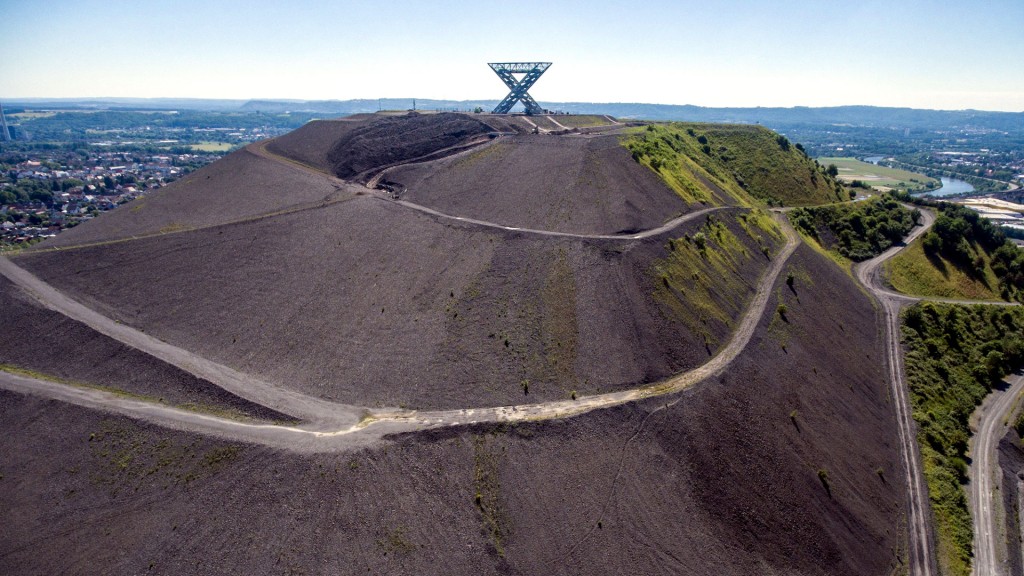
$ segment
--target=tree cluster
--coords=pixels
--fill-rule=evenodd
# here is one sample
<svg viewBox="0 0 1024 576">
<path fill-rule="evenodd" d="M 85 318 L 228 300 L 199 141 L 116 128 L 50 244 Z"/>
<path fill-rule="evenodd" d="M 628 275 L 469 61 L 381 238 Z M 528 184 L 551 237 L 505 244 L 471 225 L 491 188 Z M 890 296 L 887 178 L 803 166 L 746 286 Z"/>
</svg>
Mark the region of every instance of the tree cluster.
<svg viewBox="0 0 1024 576">
<path fill-rule="evenodd" d="M 834 249 L 844 256 L 855 261 L 862 261 L 879 254 L 904 237 L 919 221 L 920 213 L 906 209 L 891 197 L 850 204 L 795 209 L 789 213 L 790 220 L 796 228 L 819 241 L 825 248 Z"/>
<path fill-rule="evenodd" d="M 922 239 L 924 252 L 931 257 L 940 256 L 971 276 L 983 278 L 988 259 L 992 270 L 999 282 L 1000 293 L 1004 299 L 1020 299 L 1024 290 L 1024 252 L 1008 239 L 1001 228 L 969 208 L 960 205 L 942 202 L 936 206 L 939 214 L 933 227 Z"/>
<path fill-rule="evenodd" d="M 962 568 L 951 573 L 966 573 L 969 566 L 973 537 L 965 492 L 962 487 L 967 479 L 967 456 L 971 414 L 1003 376 L 1024 366 L 1024 308 L 949 305 L 926 303 L 909 308 L 903 318 L 903 340 L 906 347 L 906 370 L 925 473 L 941 539 L 951 543 L 950 551 Z"/>
</svg>

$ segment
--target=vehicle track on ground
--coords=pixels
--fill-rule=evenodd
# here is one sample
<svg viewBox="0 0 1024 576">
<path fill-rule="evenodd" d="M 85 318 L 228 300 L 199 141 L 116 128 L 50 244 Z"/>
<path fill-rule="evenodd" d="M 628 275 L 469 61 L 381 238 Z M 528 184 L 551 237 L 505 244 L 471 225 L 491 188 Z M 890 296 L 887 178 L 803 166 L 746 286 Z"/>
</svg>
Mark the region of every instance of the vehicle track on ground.
<svg viewBox="0 0 1024 576">
<path fill-rule="evenodd" d="M 45 305 L 145 353 L 219 385 L 234 395 L 307 421 L 301 426 L 267 426 L 196 415 L 164 406 L 140 408 L 138 401 L 127 401 L 95 389 L 77 389 L 75 395 L 56 394 L 59 384 L 40 384 L 35 390 L 45 396 L 95 408 L 103 406 L 133 416 L 152 419 L 159 413 L 163 422 L 184 421 L 221 436 L 235 436 L 242 440 L 280 444 L 283 435 L 304 435 L 302 446 L 332 449 L 344 444 L 338 438 L 355 437 L 378 438 L 396 431 L 485 422 L 505 422 L 562 418 L 652 397 L 673 394 L 726 368 L 750 340 L 767 305 L 771 290 L 786 261 L 799 245 L 799 238 L 782 215 L 777 216 L 787 240 L 765 273 L 729 342 L 706 364 L 663 381 L 619 392 L 548 403 L 455 410 L 426 411 L 375 409 L 333 403 L 306 397 L 213 362 L 105 317 L 53 288 L 5 258 L 0 258 L 0 273 L 31 293 Z M 448 214 L 427 207 L 377 194 L 378 199 L 451 222 L 521 234 L 591 240 L 635 242 L 674 230 L 688 221 L 724 207 L 710 207 L 678 216 L 654 229 L 628 235 L 590 235 L 518 228 L 503 224 Z M 293 169 L 317 175 L 342 186 L 353 186 L 350 182 L 266 151 L 266 142 L 256 142 L 249 150 L 257 156 Z M 4 374 L 0 381 L 1 386 L 26 392 L 30 379 Z M 454 147 L 453 151 L 467 152 L 466 147 Z"/>
<path fill-rule="evenodd" d="M 884 262 L 899 252 L 931 227 L 935 218 L 931 211 L 922 210 L 922 223 L 906 237 L 903 244 L 890 248 L 881 254 L 854 267 L 855 278 L 871 292 L 881 305 L 884 318 L 886 358 L 890 375 L 891 393 L 895 406 L 906 484 L 908 488 L 908 524 L 909 572 L 911 576 L 930 576 L 938 573 L 934 562 L 928 493 L 924 480 L 909 396 L 909 391 L 904 380 L 900 336 L 899 315 L 903 305 L 920 300 L 890 291 L 881 285 L 880 268 Z"/>
<path fill-rule="evenodd" d="M 903 306 L 922 301 L 956 304 L 1020 305 L 1016 302 L 913 296 L 892 291 L 883 285 L 881 272 L 882 264 L 930 229 L 935 220 L 935 214 L 928 210 L 922 210 L 923 223 L 909 234 L 902 244 L 855 266 L 854 271 L 857 280 L 877 298 L 882 305 L 886 327 L 886 350 L 891 378 L 893 398 L 895 402 L 909 499 L 910 555 L 910 574 L 928 576 L 938 573 L 933 550 L 933 536 L 930 525 L 931 516 L 927 486 L 924 479 L 920 450 L 916 441 L 916 430 L 909 399 L 909 390 L 903 377 L 903 356 L 900 344 L 900 327 L 899 316 Z M 991 535 L 997 531 L 988 492 L 989 505 L 981 505 L 981 482 L 973 481 L 991 474 L 990 464 L 993 448 L 990 441 L 981 440 L 976 453 L 972 449 L 972 454 L 985 464 L 972 462 L 971 470 L 972 488 L 970 493 L 975 537 L 975 575 L 999 574 L 994 555 Z M 978 429 L 995 425 L 984 417 Z M 996 421 L 1002 421 L 994 413 L 988 415 Z M 996 434 L 988 427 L 986 435 Z M 972 445 L 977 440 L 972 436 Z"/>
<path fill-rule="evenodd" d="M 799 238 L 782 215 L 777 215 L 787 242 L 775 256 L 760 280 L 754 294 L 729 342 L 711 359 L 701 366 L 663 381 L 638 388 L 562 401 L 508 406 L 430 411 L 374 409 L 328 402 L 283 389 L 166 343 L 100 314 L 66 296 L 5 258 L 0 258 L 0 272 L 48 307 L 85 324 L 110 337 L 223 387 L 238 396 L 307 421 L 301 426 L 258 424 L 221 418 L 128 398 L 100 390 L 66 385 L 0 371 L 0 388 L 47 397 L 91 408 L 104 409 L 163 425 L 245 441 L 301 450 L 336 450 L 362 446 L 387 434 L 466 424 L 512 422 L 564 418 L 651 397 L 673 394 L 725 369 L 745 348 L 766 308 L 778 276 L 799 243 Z"/>
<path fill-rule="evenodd" d="M 310 420 L 301 426 L 281 425 L 233 420 L 126 397 L 98 389 L 79 387 L 0 371 L 0 388 L 144 420 L 161 426 L 298 451 L 339 451 L 371 444 L 389 434 L 469 424 L 515 422 L 565 418 L 642 399 L 676 393 L 724 370 L 744 350 L 762 316 L 779 275 L 800 240 L 783 216 L 778 216 L 787 242 L 758 283 L 758 287 L 729 342 L 708 363 L 658 383 L 629 390 L 546 403 L 442 411 L 378 410 L 327 402 L 282 389 L 170 345 L 103 316 L 64 295 L 0 256 L 0 272 L 28 291 L 48 307 L 87 324 L 110 337 L 214 382 L 237 395 L 287 414 Z M 904 381 L 899 334 L 899 312 L 904 305 L 921 300 L 965 304 L 1008 304 L 1002 303 L 913 297 L 893 292 L 881 286 L 879 267 L 930 227 L 935 215 L 923 210 L 924 223 L 912 232 L 901 245 L 855 267 L 855 278 L 882 303 L 888 364 L 908 489 L 910 575 L 936 575 L 927 500 L 907 388 Z M 530 234 L 635 241 L 662 233 L 712 210 L 707 209 L 681 216 L 658 228 L 631 235 L 584 235 L 518 228 L 445 214 L 419 205 L 375 195 L 380 199 L 436 217 L 462 223 Z M 263 158 L 345 184 L 352 185 L 308 166 L 271 154 L 259 142 L 250 149 Z M 979 454 L 990 451 L 992 428 L 983 428 L 978 445 Z M 1017 394 L 1007 394 L 1003 401 L 1012 404 Z M 975 533 L 983 520 L 975 517 Z M 1002 405 L 992 413 L 1004 414 Z M 1024 388 L 1024 377 L 1015 384 Z"/>
<path fill-rule="evenodd" d="M 881 275 L 881 265 L 930 228 L 936 216 L 928 210 L 922 210 L 923 223 L 906 238 L 903 244 L 855 267 L 856 278 L 881 301 L 886 319 L 886 347 L 900 427 L 900 439 L 904 446 L 903 455 L 910 490 L 911 558 L 911 574 L 937 574 L 929 524 L 928 490 L 924 480 L 907 386 L 903 374 L 899 315 L 903 307 L 920 301 L 964 305 L 1019 306 L 1016 302 L 974 300 L 912 296 L 895 292 L 883 286 Z M 992 502 L 994 472 L 992 468 L 999 439 L 1005 430 L 1003 422 L 1024 389 L 1024 378 L 1018 377 L 1014 387 L 1017 392 L 996 396 L 997 406 L 981 412 L 977 433 L 971 436 L 971 457 L 969 498 L 973 523 L 975 556 L 973 573 L 978 576 L 995 576 L 1003 573 L 996 549 L 995 536 L 1001 532 Z"/>
<path fill-rule="evenodd" d="M 473 218 L 448 214 L 422 205 L 391 197 L 387 194 L 380 193 L 375 187 L 389 171 L 403 166 L 434 160 L 434 155 L 430 154 L 428 159 L 414 159 L 385 168 L 375 175 L 366 185 L 375 198 L 410 209 L 417 212 L 451 222 L 525 234 L 550 237 L 561 237 L 588 240 L 642 240 L 670 231 L 691 220 L 706 214 L 727 208 L 723 206 L 713 206 L 680 215 L 655 228 L 636 233 L 616 234 L 586 234 L 519 227 Z M 306 165 L 275 154 L 266 149 L 264 141 L 252 145 L 251 151 L 258 156 L 278 163 L 293 169 L 326 178 L 337 185 L 352 186 L 351 182 L 345 181 Z M 492 141 L 478 143 L 470 147 L 464 145 L 452 146 L 450 150 L 458 150 L 451 157 L 472 152 L 481 146 L 490 145 Z"/>
<path fill-rule="evenodd" d="M 1007 429 L 1007 420 L 1024 392 L 1024 376 L 1018 375 L 1011 379 L 1012 385 L 1006 390 L 993 392 L 982 406 L 976 432 L 971 438 L 970 490 L 969 495 L 972 515 L 975 519 L 974 574 L 978 576 L 999 576 L 1007 573 L 1005 559 L 997 549 L 1000 541 L 1006 542 L 996 511 L 1002 504 L 993 500 L 1000 484 L 999 478 L 1000 472 L 997 452 L 999 443 Z"/>
</svg>

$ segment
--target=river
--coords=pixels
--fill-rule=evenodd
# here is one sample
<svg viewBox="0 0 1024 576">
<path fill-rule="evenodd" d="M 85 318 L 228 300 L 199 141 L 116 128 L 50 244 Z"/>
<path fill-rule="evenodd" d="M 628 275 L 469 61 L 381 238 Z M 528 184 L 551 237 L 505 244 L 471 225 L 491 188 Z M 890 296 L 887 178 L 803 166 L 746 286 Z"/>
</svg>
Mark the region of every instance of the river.
<svg viewBox="0 0 1024 576">
<path fill-rule="evenodd" d="M 974 192 L 975 190 L 973 186 L 967 182 L 959 179 L 944 177 L 940 177 L 941 187 L 931 191 L 918 194 L 924 196 L 942 197 Z M 870 156 L 863 159 L 866 162 L 877 165 L 881 160 L 888 158 L 885 156 Z"/>
<path fill-rule="evenodd" d="M 922 193 L 921 195 L 937 197 L 941 197 L 954 195 L 974 192 L 975 190 L 973 186 L 967 182 L 958 179 L 948 178 L 944 176 L 940 178 L 941 183 L 941 187 L 933 191 Z"/>
</svg>

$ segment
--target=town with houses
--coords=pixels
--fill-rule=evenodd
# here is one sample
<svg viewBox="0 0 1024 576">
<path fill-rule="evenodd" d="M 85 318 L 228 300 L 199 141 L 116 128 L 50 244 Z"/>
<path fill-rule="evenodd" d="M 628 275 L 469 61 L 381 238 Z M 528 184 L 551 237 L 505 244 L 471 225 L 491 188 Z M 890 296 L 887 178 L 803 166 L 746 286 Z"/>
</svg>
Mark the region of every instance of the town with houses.
<svg viewBox="0 0 1024 576">
<path fill-rule="evenodd" d="M 203 111 L 49 110 L 13 107 L 6 116 L 0 107 L 0 149 L 0 249 L 20 248 L 52 236 L 161 187 L 250 142 L 283 134 L 318 116 L 311 113 L 281 113 L 277 114 Z M 933 139 L 884 157 L 859 152 L 888 146 L 885 135 L 867 129 L 859 141 L 848 133 L 840 136 L 850 141 L 839 142 L 829 128 L 801 133 L 810 148 L 822 154 L 854 157 L 935 177 L 966 180 L 965 193 L 948 196 L 949 191 L 931 190 L 927 192 L 966 205 L 1002 226 L 1011 236 L 1024 237 L 1024 153 L 1006 133 L 934 133 Z"/>
<path fill-rule="evenodd" d="M 14 152 L 0 154 L 0 246 L 15 246 L 33 243 L 51 236 L 163 186 L 221 157 L 222 153 L 149 154 L 136 152 L 76 151 L 58 150 L 50 152 Z"/>
</svg>

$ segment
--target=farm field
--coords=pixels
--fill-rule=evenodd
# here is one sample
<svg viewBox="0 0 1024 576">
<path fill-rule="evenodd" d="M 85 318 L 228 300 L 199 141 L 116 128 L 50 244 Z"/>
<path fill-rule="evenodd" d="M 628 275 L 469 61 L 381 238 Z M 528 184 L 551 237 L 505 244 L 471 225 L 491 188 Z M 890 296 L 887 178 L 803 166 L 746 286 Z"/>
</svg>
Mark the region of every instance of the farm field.
<svg viewBox="0 0 1024 576">
<path fill-rule="evenodd" d="M 232 149 L 236 144 L 221 142 L 200 142 L 200 143 L 189 145 L 194 150 L 209 152 L 226 152 Z"/>
<path fill-rule="evenodd" d="M 920 174 L 904 170 L 890 168 L 873 164 L 849 157 L 823 157 L 816 159 L 823 167 L 833 163 L 838 169 L 838 178 L 847 183 L 857 180 L 864 182 L 870 186 L 890 189 L 899 187 L 908 189 L 912 191 L 930 189 L 928 183 L 932 183 L 931 188 L 938 187 L 939 183 L 936 179 Z"/>
</svg>

